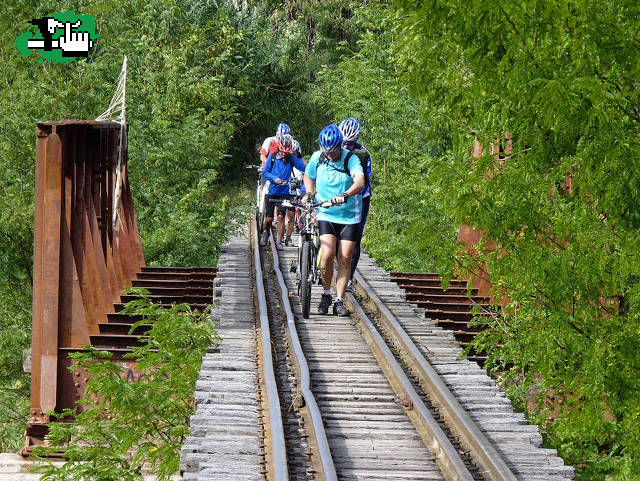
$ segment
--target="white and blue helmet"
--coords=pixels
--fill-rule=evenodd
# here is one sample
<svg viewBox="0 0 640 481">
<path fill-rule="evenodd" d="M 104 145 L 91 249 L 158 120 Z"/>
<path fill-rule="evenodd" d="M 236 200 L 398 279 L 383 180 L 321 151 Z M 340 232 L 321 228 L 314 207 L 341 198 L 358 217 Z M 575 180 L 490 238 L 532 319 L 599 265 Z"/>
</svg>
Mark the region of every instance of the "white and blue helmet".
<svg viewBox="0 0 640 481">
<path fill-rule="evenodd" d="M 276 137 L 281 137 L 285 135 L 290 134 L 290 127 L 285 123 L 280 123 L 277 128 L 276 135 Z"/>
<path fill-rule="evenodd" d="M 343 120 L 339 126 L 339 128 L 343 136 L 343 142 L 355 142 L 358 140 L 360 133 L 360 129 L 359 124 L 357 120 L 353 118 L 348 118 Z"/>
</svg>

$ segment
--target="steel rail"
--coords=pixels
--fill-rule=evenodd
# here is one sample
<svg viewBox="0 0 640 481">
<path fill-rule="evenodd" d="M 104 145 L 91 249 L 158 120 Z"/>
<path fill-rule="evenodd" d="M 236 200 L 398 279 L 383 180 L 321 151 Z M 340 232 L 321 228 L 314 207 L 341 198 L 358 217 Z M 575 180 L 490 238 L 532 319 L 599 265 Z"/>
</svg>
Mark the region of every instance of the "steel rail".
<svg viewBox="0 0 640 481">
<path fill-rule="evenodd" d="M 273 258 L 273 266 L 278 282 L 281 298 L 281 303 L 285 312 L 287 324 L 287 334 L 290 353 L 294 361 L 293 366 L 296 376 L 299 381 L 299 391 L 304 400 L 305 404 L 296 406 L 301 410 L 302 419 L 307 418 L 305 425 L 312 451 L 318 453 L 318 456 L 312 456 L 313 465 L 316 472 L 316 480 L 337 481 L 338 478 L 324 427 L 322 416 L 311 388 L 310 374 L 307 361 L 298 336 L 294 315 L 291 306 L 283 274 L 279 266 L 279 256 L 272 236 L 270 236 L 270 245 Z"/>
<path fill-rule="evenodd" d="M 261 342 L 261 349 L 263 377 L 266 387 L 268 414 L 267 434 L 265 438 L 270 439 L 270 454 L 275 481 L 285 481 L 289 479 L 285 441 L 279 395 L 275 378 L 271 348 L 271 340 L 266 297 L 260 257 L 259 239 L 255 220 L 252 219 L 253 255 L 260 322 Z"/>
<path fill-rule="evenodd" d="M 473 481 L 474 479 L 458 453 L 438 423 L 433 417 L 418 394 L 413 387 L 409 379 L 382 337 L 353 295 L 347 292 L 345 299 L 351 306 L 359 322 L 362 334 L 397 395 L 401 399 L 401 403 L 427 448 L 431 453 L 445 478 L 449 481 Z"/>
<path fill-rule="evenodd" d="M 406 357 L 407 362 L 417 375 L 421 386 L 435 402 L 445 418 L 445 422 L 460 439 L 461 444 L 469 450 L 476 463 L 488 474 L 493 481 L 517 481 L 517 478 L 494 447 L 467 413 L 400 324 L 396 317 L 387 307 L 357 269 L 354 278 L 354 288 L 365 300 L 365 304 L 376 313 L 380 315 L 380 319 L 386 334 L 390 336 L 397 348 L 401 350 Z M 353 294 L 347 295 L 353 306 L 359 307 L 358 303 Z"/>
</svg>

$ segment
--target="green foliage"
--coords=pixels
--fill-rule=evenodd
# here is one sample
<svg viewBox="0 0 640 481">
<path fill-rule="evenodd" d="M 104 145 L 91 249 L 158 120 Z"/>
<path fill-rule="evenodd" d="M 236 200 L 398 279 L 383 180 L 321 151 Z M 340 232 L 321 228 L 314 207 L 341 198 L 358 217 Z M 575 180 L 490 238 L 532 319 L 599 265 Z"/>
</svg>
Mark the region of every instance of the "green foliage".
<svg viewBox="0 0 640 481">
<path fill-rule="evenodd" d="M 317 149 L 317 136 L 321 128 L 329 122 L 330 115 L 316 105 L 308 90 L 322 66 L 336 63 L 339 59 L 338 43 L 342 41 L 352 43 L 357 37 L 358 27 L 353 23 L 352 16 L 356 6 L 347 0 L 334 0 L 319 2 L 312 0 L 288 0 L 281 2 L 267 1 L 249 2 L 247 10 L 235 14 L 234 21 L 237 28 L 244 32 L 245 48 L 245 71 L 252 80 L 253 87 L 244 98 L 239 110 L 243 122 L 241 128 L 235 132 L 231 153 L 235 161 L 236 169 L 229 172 L 237 176 L 239 167 L 248 160 L 255 161 L 259 149 L 264 138 L 274 135 L 278 123 L 285 122 L 291 126 L 293 135 L 300 142 L 303 154 L 309 154 Z"/>
<path fill-rule="evenodd" d="M 136 201 L 137 215 L 146 255 L 151 262 L 176 265 L 215 264 L 220 242 L 228 233 L 230 205 L 236 202 L 219 193 L 223 180 L 221 176 L 229 162 L 227 153 L 232 135 L 240 120 L 237 110 L 237 102 L 251 86 L 242 69 L 243 34 L 233 29 L 227 8 L 209 9 L 206 16 L 195 7 L 204 7 L 206 1 L 183 6 L 180 2 L 148 2 L 131 17 L 124 19 L 127 28 L 113 26 L 109 36 L 118 52 L 128 52 L 131 62 L 129 96 L 131 180 Z M 184 248 L 183 239 L 188 239 L 188 248 Z"/>
<path fill-rule="evenodd" d="M 438 265 L 434 246 L 443 246 L 442 239 L 454 237 L 455 227 L 437 202 L 430 178 L 432 174 L 432 158 L 442 154 L 449 144 L 447 134 L 425 114 L 424 101 L 414 95 L 398 81 L 398 66 L 388 60 L 393 56 L 392 48 L 398 40 L 398 31 L 387 28 L 396 21 L 396 15 L 383 1 L 355 9 L 354 20 L 362 34 L 352 47 L 344 41 L 339 49 L 343 60 L 336 65 L 325 65 L 317 77 L 317 84 L 311 88 L 313 98 L 322 110 L 330 113 L 333 121 L 339 122 L 348 117 L 356 117 L 360 122 L 362 134 L 360 140 L 371 153 L 373 176 L 372 182 L 374 194 L 363 240 L 363 246 L 389 270 L 435 270 Z"/>
<path fill-rule="evenodd" d="M 22 372 L 22 352 L 28 345 L 30 337 L 24 326 L 30 318 L 27 314 L 18 319 L 11 319 L 7 316 L 2 316 L 2 328 L 0 332 L 0 451 L 5 452 L 14 450 L 22 445 L 24 441 L 24 430 L 29 407 L 29 394 L 30 380 L 28 374 Z M 28 296 L 24 296 L 24 301 L 29 302 Z"/>
<path fill-rule="evenodd" d="M 187 304 L 175 305 L 168 309 L 162 308 L 150 302 L 143 289 L 130 289 L 132 293 L 142 295 L 141 299 L 127 303 L 124 313 L 143 316 L 133 327 L 150 323 L 152 327 L 142 345 L 124 356 L 125 362 L 111 361 L 112 354 L 92 349 L 71 354 L 74 361 L 73 370 L 88 373 L 86 395 L 78 402 L 83 406 L 73 423 L 66 422 L 52 423 L 48 439 L 52 446 L 69 444 L 64 454 L 66 463 L 60 467 L 48 466 L 43 468 L 43 480 L 141 480 L 143 465 L 148 465 L 158 480 L 166 480 L 179 470 L 180 448 L 189 432 L 189 421 L 194 409 L 193 393 L 203 354 L 213 341 L 219 341 L 207 312 L 192 311 Z M 72 415 L 70 411 L 62 413 L 61 417 Z"/>
<path fill-rule="evenodd" d="M 129 124 L 129 172 L 147 264 L 216 265 L 220 243 L 235 225 L 229 220 L 248 205 L 247 194 L 232 191 L 238 179 L 222 177 L 231 160 L 227 154 L 233 134 L 243 120 L 238 116 L 238 103 L 251 84 L 243 70 L 243 36 L 231 25 L 233 10 L 215 2 L 171 0 L 109 0 L 80 2 L 61 0 L 44 3 L 18 0 L 1 4 L 0 11 L 0 57 L 3 67 L 0 77 L 0 110 L 4 113 L 0 129 L 0 301 L 3 307 L 0 317 L 0 450 L 9 451 L 20 449 L 28 413 L 29 376 L 22 372 L 22 352 L 30 345 L 35 137 L 35 123 L 40 120 L 93 119 L 106 109 L 114 90 L 124 55 L 128 54 L 127 117 Z M 27 30 L 35 31 L 29 20 L 69 10 L 94 17 L 98 39 L 89 59 L 64 64 L 38 63 L 35 56 L 23 57 L 14 46 L 16 36 Z"/>
<path fill-rule="evenodd" d="M 402 1 L 400 30 L 404 36 L 395 46 L 396 58 L 415 95 L 427 100 L 428 117 L 445 125 L 452 132 L 454 156 L 434 161 L 431 181 L 436 185 L 437 201 L 457 224 L 466 223 L 487 233 L 475 261 L 450 248 L 459 269 L 485 260 L 497 293 L 504 292 L 510 300 L 505 321 L 490 321 L 490 329 L 476 341 L 491 350 L 491 367 L 505 369 L 505 380 L 519 384 L 522 395 L 532 386 L 545 395 L 553 394 L 562 404 L 537 403 L 530 407 L 532 417 L 549 422 L 547 442 L 580 468 L 581 479 L 630 479 L 639 471 L 640 448 L 638 415 L 640 371 L 635 350 L 639 340 L 638 281 L 640 277 L 638 220 L 639 110 L 638 83 L 640 79 L 637 31 L 639 8 L 637 2 L 525 2 L 507 4 L 495 2 Z M 495 132 L 514 134 L 513 155 L 500 167 L 490 152 Z M 485 145 L 483 158 L 474 161 L 470 156 L 474 139 Z M 575 173 L 572 192 L 567 192 L 563 184 L 569 172 Z"/>
</svg>

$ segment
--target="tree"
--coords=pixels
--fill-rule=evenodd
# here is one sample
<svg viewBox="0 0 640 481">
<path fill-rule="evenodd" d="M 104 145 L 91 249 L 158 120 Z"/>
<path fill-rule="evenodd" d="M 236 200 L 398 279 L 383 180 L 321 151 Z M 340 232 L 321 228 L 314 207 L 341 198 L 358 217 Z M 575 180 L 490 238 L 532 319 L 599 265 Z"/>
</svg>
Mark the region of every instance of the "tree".
<svg viewBox="0 0 640 481">
<path fill-rule="evenodd" d="M 638 204 L 640 200 L 638 135 L 640 103 L 637 86 L 640 79 L 637 31 L 639 8 L 636 2 L 520 2 L 516 3 L 480 2 L 402 1 L 401 7 L 403 40 L 397 43 L 398 58 L 415 93 L 431 101 L 430 116 L 446 124 L 453 134 L 453 155 L 433 163 L 439 201 L 457 223 L 471 223 L 499 245 L 497 251 L 485 242 L 476 261 L 486 261 L 497 290 L 508 295 L 507 323 L 493 323 L 481 342 L 490 346 L 492 366 L 502 368 L 524 394 L 527 386 L 539 384 L 540 392 L 562 400 L 562 409 L 539 403 L 532 414 L 550 422 L 548 439 L 572 464 L 589 465 L 583 479 L 600 479 L 607 473 L 622 478 L 638 472 L 640 402 L 638 361 L 629 346 L 638 344 Z M 489 151 L 496 131 L 500 137 L 507 130 L 514 138 L 513 155 L 499 167 Z M 469 156 L 474 139 L 485 145 L 483 158 L 475 162 Z M 572 191 L 564 188 L 564 179 L 574 174 Z M 471 261 L 458 253 L 460 264 Z"/>
</svg>

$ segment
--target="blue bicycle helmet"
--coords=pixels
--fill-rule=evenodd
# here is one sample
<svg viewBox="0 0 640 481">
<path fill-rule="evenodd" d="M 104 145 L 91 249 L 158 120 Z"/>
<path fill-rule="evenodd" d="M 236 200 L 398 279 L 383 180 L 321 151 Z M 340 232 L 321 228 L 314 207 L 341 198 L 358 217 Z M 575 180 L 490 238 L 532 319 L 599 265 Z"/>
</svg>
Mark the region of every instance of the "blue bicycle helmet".
<svg viewBox="0 0 640 481">
<path fill-rule="evenodd" d="M 285 123 L 280 123 L 277 128 L 276 135 L 276 137 L 280 137 L 285 135 L 290 134 L 290 127 Z"/>
<path fill-rule="evenodd" d="M 339 126 L 340 131 L 343 135 L 343 142 L 355 142 L 359 137 L 360 133 L 360 129 L 359 124 L 357 120 L 353 118 L 348 118 L 343 120 Z"/>
<path fill-rule="evenodd" d="M 335 152 L 341 149 L 343 140 L 343 136 L 339 128 L 336 124 L 331 124 L 322 129 L 319 135 L 318 139 L 320 148 L 322 152 Z"/>
</svg>

